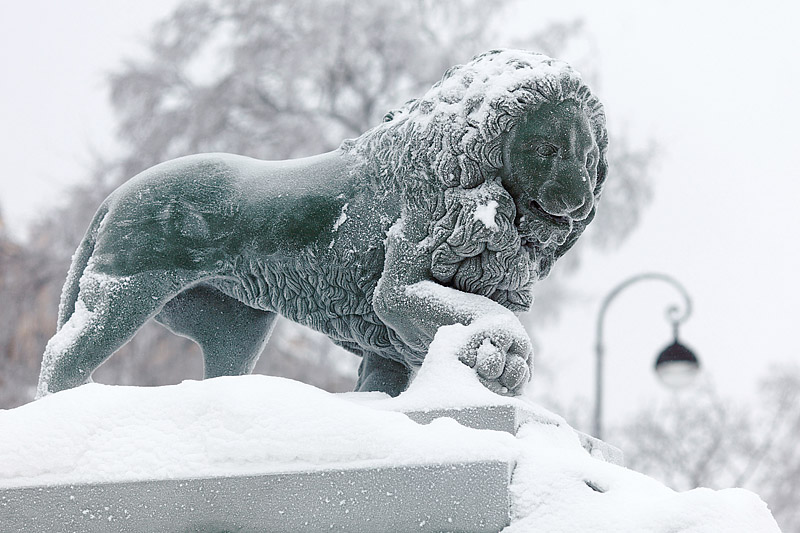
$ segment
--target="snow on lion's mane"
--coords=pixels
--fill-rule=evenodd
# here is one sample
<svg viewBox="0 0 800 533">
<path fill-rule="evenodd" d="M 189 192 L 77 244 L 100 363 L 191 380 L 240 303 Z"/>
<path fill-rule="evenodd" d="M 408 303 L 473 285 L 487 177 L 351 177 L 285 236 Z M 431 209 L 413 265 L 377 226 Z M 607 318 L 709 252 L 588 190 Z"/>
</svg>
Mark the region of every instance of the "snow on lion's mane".
<svg viewBox="0 0 800 533">
<path fill-rule="evenodd" d="M 388 187 L 402 193 L 410 207 L 430 214 L 430 245 L 433 253 L 431 270 L 437 281 L 464 291 L 484 295 L 514 311 L 527 311 L 532 302 L 531 285 L 547 276 L 554 262 L 573 244 L 591 219 L 577 222 L 566 240 L 554 240 L 547 229 L 537 233 L 538 243 L 532 248 L 523 248 L 515 223 L 516 211 L 513 199 L 500 183 L 504 137 L 522 117 L 547 102 L 554 103 L 573 100 L 580 104 L 590 121 L 600 153 L 595 197 L 600 195 L 607 171 L 606 153 L 608 144 L 603 107 L 577 72 L 566 63 L 537 53 L 518 50 L 498 50 L 479 55 L 469 63 L 451 68 L 425 95 L 387 114 L 385 122 L 356 139 L 343 142 L 342 149 L 359 157 L 366 174 L 381 187 Z M 495 226 L 486 226 L 480 212 L 490 202 L 496 202 Z"/>
</svg>

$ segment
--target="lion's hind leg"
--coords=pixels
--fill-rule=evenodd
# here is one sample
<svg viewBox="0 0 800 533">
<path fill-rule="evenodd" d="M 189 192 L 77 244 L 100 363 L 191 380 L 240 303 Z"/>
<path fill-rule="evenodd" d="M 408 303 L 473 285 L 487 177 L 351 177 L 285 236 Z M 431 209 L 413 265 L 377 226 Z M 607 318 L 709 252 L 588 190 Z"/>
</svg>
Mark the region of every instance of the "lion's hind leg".
<svg viewBox="0 0 800 533">
<path fill-rule="evenodd" d="M 50 340 L 45 348 L 36 397 L 81 385 L 89 381 L 92 372 L 118 349 L 127 342 L 146 321 L 157 313 L 166 302 L 174 296 L 176 279 L 170 280 L 167 276 L 149 272 L 126 276 L 117 276 L 98 273 L 90 269 L 83 273 L 73 312 Z"/>
<path fill-rule="evenodd" d="M 253 308 L 209 286 L 201 284 L 183 291 L 165 305 L 161 312 L 156 316 L 156 320 L 175 333 L 195 341 L 203 351 L 205 369 L 204 377 L 208 378 L 227 375 L 246 375 L 252 371 L 271 333 L 277 317 L 276 313 Z"/>
</svg>

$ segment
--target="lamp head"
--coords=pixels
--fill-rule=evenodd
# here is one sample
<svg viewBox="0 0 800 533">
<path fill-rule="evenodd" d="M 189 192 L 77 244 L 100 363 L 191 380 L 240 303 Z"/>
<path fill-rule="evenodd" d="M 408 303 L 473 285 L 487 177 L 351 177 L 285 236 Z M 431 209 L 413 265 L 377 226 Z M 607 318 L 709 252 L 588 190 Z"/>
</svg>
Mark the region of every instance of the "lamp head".
<svg viewBox="0 0 800 533">
<path fill-rule="evenodd" d="M 674 342 L 663 350 L 658 357 L 655 364 L 655 369 L 659 377 L 664 384 L 672 388 L 681 388 L 690 384 L 695 378 L 699 370 L 699 361 L 693 352 L 679 342 L 676 337 Z"/>
</svg>

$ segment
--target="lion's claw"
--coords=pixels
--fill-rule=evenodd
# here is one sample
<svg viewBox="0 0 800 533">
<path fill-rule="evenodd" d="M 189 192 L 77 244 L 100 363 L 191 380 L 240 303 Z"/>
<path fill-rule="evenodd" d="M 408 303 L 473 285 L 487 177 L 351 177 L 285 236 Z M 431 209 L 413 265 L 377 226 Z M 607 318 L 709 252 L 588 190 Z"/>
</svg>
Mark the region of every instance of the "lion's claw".
<svg viewBox="0 0 800 533">
<path fill-rule="evenodd" d="M 517 389 L 528 380 L 530 373 L 528 365 L 521 357 L 511 356 L 506 362 L 504 370 L 500 376 L 499 381 L 510 390 L 513 391 Z"/>
<path fill-rule="evenodd" d="M 530 345 L 528 339 L 520 340 L 514 339 L 509 333 L 502 331 L 493 331 L 474 336 L 462 348 L 459 353 L 459 360 L 468 366 L 475 369 L 481 383 L 494 392 L 503 395 L 512 395 L 517 393 L 523 384 L 529 380 L 531 374 L 529 365 L 530 351 Z"/>
<path fill-rule="evenodd" d="M 502 375 L 505 361 L 505 356 L 487 337 L 477 349 L 477 361 L 475 366 L 476 370 L 480 376 L 486 379 L 496 379 Z"/>
</svg>

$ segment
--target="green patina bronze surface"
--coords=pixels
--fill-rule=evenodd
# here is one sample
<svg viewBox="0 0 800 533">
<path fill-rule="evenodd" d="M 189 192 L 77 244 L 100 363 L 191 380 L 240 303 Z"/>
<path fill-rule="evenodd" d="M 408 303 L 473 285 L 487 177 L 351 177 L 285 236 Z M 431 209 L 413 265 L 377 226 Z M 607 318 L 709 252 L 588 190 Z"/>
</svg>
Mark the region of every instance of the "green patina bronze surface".
<svg viewBox="0 0 800 533">
<path fill-rule="evenodd" d="M 314 328 L 363 358 L 357 388 L 397 394 L 404 389 L 439 327 L 496 314 L 524 311 L 531 305 L 531 285 L 548 274 L 553 263 L 571 246 L 592 219 L 606 173 L 607 135 L 602 107 L 576 72 L 564 63 L 533 52 L 492 51 L 450 71 L 425 95 L 388 114 L 385 122 L 330 153 L 299 160 L 273 162 L 226 154 L 200 154 L 162 163 L 130 179 L 103 202 L 76 253 L 62 295 L 57 332 L 45 349 L 38 396 L 85 383 L 93 371 L 151 318 L 198 343 L 203 349 L 206 377 L 250 373 L 279 314 Z M 514 328 L 495 327 L 476 335 L 461 349 L 461 357 L 492 390 L 515 395 L 530 377 L 531 341 Z"/>
</svg>

